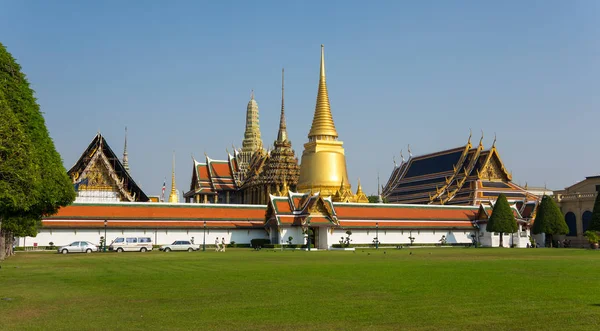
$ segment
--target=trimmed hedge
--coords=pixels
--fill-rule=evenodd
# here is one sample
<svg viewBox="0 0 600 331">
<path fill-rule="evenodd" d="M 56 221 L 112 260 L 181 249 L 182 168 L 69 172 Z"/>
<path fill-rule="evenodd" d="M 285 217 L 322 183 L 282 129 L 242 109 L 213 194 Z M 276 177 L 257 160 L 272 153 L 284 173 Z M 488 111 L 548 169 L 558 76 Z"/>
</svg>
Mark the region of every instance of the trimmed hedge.
<svg viewBox="0 0 600 331">
<path fill-rule="evenodd" d="M 421 246 L 434 247 L 441 246 L 443 245 L 431 243 L 416 243 L 412 245 L 405 243 L 401 243 L 403 244 L 397 243 L 399 244 L 379 244 L 378 248 L 395 248 L 400 246 L 408 248 L 415 246 Z M 373 244 L 368 244 L 350 244 L 349 245 L 343 244 L 333 244 L 332 247 L 335 248 L 345 248 L 358 247 L 373 248 L 377 247 Z M 442 246 L 447 246 L 466 247 L 473 245 L 470 243 L 466 243 L 448 244 L 448 243 Z"/>
<path fill-rule="evenodd" d="M 296 244 L 292 245 L 285 244 L 287 245 L 275 244 L 267 244 L 261 247 L 266 248 L 289 248 L 294 248 L 292 249 L 301 248 L 307 248 L 307 245 L 300 245 Z M 314 244 L 311 244 L 311 248 L 315 248 Z"/>
<path fill-rule="evenodd" d="M 265 245 L 271 244 L 270 239 L 265 239 L 259 238 L 261 239 L 252 239 L 250 244 L 252 248 L 261 247 L 265 247 Z"/>
</svg>

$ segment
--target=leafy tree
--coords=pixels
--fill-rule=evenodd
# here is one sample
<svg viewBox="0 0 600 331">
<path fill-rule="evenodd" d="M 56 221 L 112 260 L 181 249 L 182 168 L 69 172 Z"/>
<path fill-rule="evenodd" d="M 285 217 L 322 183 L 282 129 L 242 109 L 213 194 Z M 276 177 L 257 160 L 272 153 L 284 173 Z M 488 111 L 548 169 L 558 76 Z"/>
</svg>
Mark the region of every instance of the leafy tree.
<svg viewBox="0 0 600 331">
<path fill-rule="evenodd" d="M 377 195 L 371 195 L 367 197 L 369 201 L 369 203 L 379 203 L 379 196 Z M 387 198 L 382 198 L 384 204 L 388 202 Z"/>
<path fill-rule="evenodd" d="M 12 239 L 9 246 L 5 241 L 5 237 L 10 234 L 10 229 L 8 217 L 19 212 L 27 212 L 34 203 L 32 195 L 35 185 L 36 179 L 33 166 L 31 162 L 31 144 L 15 114 L 9 107 L 3 92 L 0 89 L 0 210 L 0 260 L 3 259 L 6 253 L 6 248 L 12 249 Z"/>
<path fill-rule="evenodd" d="M 564 217 L 560 209 L 551 197 L 544 195 L 538 208 L 532 229 L 533 234 L 537 234 L 544 233 L 553 237 L 554 235 L 567 234 L 569 230 Z"/>
<path fill-rule="evenodd" d="M 596 197 L 592 214 L 591 222 L 590 223 L 588 230 L 592 230 L 595 231 L 600 232 L 600 193 L 598 193 Z"/>
<path fill-rule="evenodd" d="M 75 192 L 65 168 L 45 125 L 45 121 L 28 82 L 19 65 L 5 47 L 0 42 L 0 90 L 3 96 L 5 112 L 11 112 L 22 130 L 23 140 L 23 145 L 17 145 L 6 146 L 5 154 L 10 155 L 26 151 L 28 155 L 20 153 L 23 163 L 27 163 L 29 177 L 21 177 L 30 184 L 25 186 L 20 194 L 10 190 L 0 194 L 13 196 L 13 208 L 0 204 L 0 218 L 16 223 L 12 229 L 24 229 L 29 227 L 29 221 L 39 222 L 43 216 L 50 215 L 56 213 L 60 207 L 70 204 L 75 199 Z M 0 236 L 5 237 L 4 247 L 0 247 L 0 260 L 7 247 L 12 247 L 13 230 L 5 231 L 0 228 Z M 14 177 L 1 177 L 0 181 L 4 181 L 14 186 Z M 26 200 L 18 200 L 21 195 L 27 196 Z"/>
<path fill-rule="evenodd" d="M 505 195 L 504 194 L 500 194 L 493 208 L 492 214 L 490 218 L 486 227 L 487 232 L 500 232 L 500 247 L 503 247 L 503 233 L 513 233 L 518 230 L 518 226 L 514 215 Z"/>
</svg>

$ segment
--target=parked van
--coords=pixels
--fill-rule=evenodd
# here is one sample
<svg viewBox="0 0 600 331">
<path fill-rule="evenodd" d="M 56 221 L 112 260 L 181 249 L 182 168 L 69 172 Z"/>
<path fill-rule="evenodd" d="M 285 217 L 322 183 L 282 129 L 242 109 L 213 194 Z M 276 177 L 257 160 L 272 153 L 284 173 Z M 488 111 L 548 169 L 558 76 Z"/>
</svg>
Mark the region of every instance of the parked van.
<svg viewBox="0 0 600 331">
<path fill-rule="evenodd" d="M 109 245 L 109 250 L 118 252 L 129 251 L 137 251 L 142 252 L 151 251 L 153 248 L 152 241 L 150 237 L 118 237 Z"/>
</svg>

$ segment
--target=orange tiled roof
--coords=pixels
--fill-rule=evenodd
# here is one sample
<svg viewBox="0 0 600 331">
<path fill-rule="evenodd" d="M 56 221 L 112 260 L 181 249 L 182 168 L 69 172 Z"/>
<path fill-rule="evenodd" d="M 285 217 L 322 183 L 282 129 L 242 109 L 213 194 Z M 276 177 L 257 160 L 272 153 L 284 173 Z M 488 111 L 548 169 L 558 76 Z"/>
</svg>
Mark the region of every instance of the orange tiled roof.
<svg viewBox="0 0 600 331">
<path fill-rule="evenodd" d="M 208 226 L 237 227 L 263 227 L 265 211 L 265 205 L 227 205 L 205 204 L 168 204 L 146 203 L 98 204 L 90 204 L 78 203 L 60 209 L 56 215 L 46 217 L 43 221 L 44 226 L 83 226 L 103 227 L 103 221 L 108 219 L 110 226 L 140 227 L 202 227 L 205 220 Z M 87 223 L 91 220 L 99 223 Z"/>
<path fill-rule="evenodd" d="M 439 206 L 415 205 L 406 205 L 386 204 L 382 205 L 374 204 L 353 204 L 333 203 L 338 218 L 341 220 L 360 219 L 401 220 L 447 220 L 470 221 L 475 219 L 478 211 L 478 207 L 461 207 Z"/>
</svg>

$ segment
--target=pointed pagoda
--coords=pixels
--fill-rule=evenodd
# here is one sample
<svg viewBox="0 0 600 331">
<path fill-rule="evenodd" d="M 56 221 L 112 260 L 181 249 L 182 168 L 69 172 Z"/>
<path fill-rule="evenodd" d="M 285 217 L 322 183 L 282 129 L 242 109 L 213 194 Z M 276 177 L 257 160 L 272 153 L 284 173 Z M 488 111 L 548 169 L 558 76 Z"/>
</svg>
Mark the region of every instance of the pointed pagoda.
<svg viewBox="0 0 600 331">
<path fill-rule="evenodd" d="M 68 172 L 73 182 L 74 187 L 77 194 L 75 202 L 145 202 L 150 201 L 148 197 L 136 183 L 130 175 L 125 166 L 110 147 L 103 136 L 99 132 L 97 134 L 77 161 Z"/>
<path fill-rule="evenodd" d="M 290 189 L 295 190 L 300 171 L 297 158 L 292 148 L 292 144 L 288 137 L 285 114 L 284 83 L 284 69 L 282 69 L 282 80 L 281 103 L 280 119 L 277 137 L 273 144 L 273 148 L 263 158 L 256 153 L 251 165 L 248 177 L 248 181 L 243 185 L 245 203 L 256 204 L 266 204 L 269 198 L 269 194 L 279 194 Z"/>
<path fill-rule="evenodd" d="M 171 189 L 169 197 L 169 202 L 172 203 L 178 203 L 179 201 L 178 193 L 176 188 L 175 173 L 175 152 L 173 152 L 172 169 L 172 178 Z"/>
<path fill-rule="evenodd" d="M 235 154 L 238 160 L 240 171 L 236 174 L 239 182 L 244 182 L 246 178 L 246 174 L 249 168 L 251 160 L 255 153 L 259 153 L 264 154 L 263 142 L 261 136 L 259 121 L 259 108 L 254 96 L 254 92 L 252 89 L 251 98 L 247 105 L 246 116 L 246 121 L 244 137 L 241 150 Z"/>
<path fill-rule="evenodd" d="M 321 45 L 320 77 L 316 105 L 311 128 L 308 135 L 308 142 L 304 145 L 297 188 L 298 192 L 320 192 L 320 196 L 335 196 L 338 191 L 346 191 L 351 189 L 348 178 L 343 142 L 338 140 L 338 134 L 333 121 L 326 82 L 324 51 L 324 46 Z"/>
</svg>

